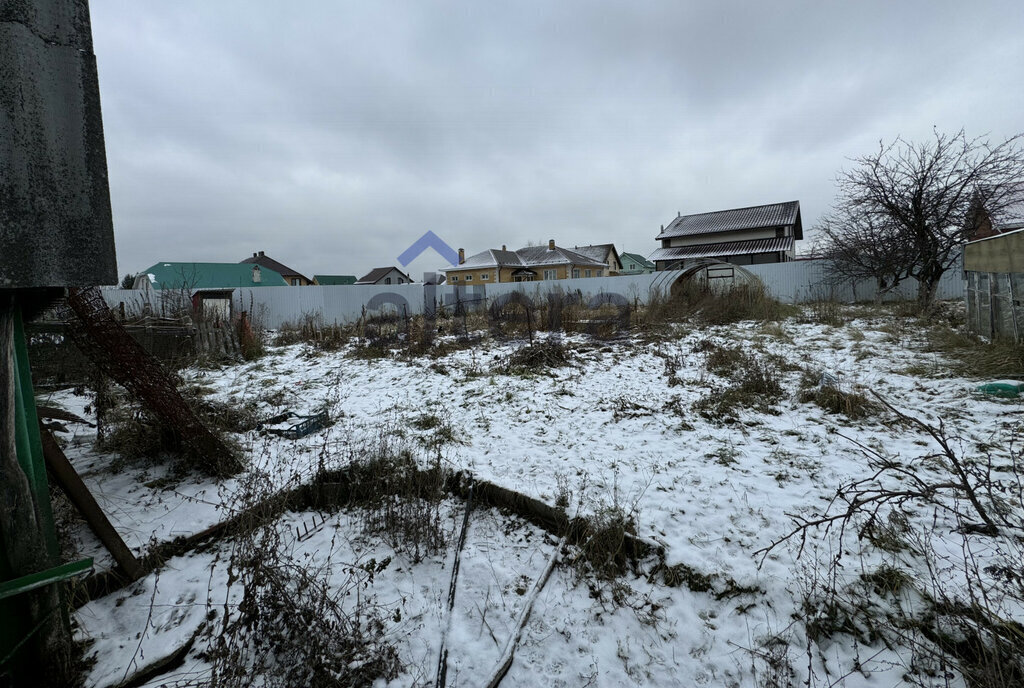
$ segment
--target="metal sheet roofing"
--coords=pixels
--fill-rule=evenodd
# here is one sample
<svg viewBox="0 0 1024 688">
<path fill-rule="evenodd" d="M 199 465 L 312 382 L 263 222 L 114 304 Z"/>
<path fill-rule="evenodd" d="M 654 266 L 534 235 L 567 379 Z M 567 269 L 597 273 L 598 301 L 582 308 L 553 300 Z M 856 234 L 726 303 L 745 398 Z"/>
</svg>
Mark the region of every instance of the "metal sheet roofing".
<svg viewBox="0 0 1024 688">
<path fill-rule="evenodd" d="M 545 246 L 524 247 L 516 251 L 525 266 L 535 266 L 569 264 L 602 268 L 608 267 L 604 262 L 593 259 L 574 251 L 556 246 L 553 250 Z"/>
<path fill-rule="evenodd" d="M 576 246 L 572 249 L 575 252 L 588 257 L 599 262 L 606 263 L 609 252 L 614 252 L 617 258 L 619 254 L 615 249 L 613 244 L 598 244 L 600 245 Z"/>
<path fill-rule="evenodd" d="M 265 253 L 261 252 L 251 257 L 244 259 L 240 262 L 246 264 L 256 264 L 274 271 L 286 278 L 294 276 L 300 277 L 308 282 L 311 281 L 304 275 L 296 271 L 264 254 Z"/>
<path fill-rule="evenodd" d="M 226 290 L 242 287 L 288 286 L 281 274 L 259 265 L 260 282 L 253 282 L 253 265 L 241 263 L 160 262 L 143 271 L 148 277 L 153 289 L 222 289 Z"/>
<path fill-rule="evenodd" d="M 358 278 L 354 275 L 314 275 L 314 279 L 317 284 L 321 286 L 354 285 Z"/>
<path fill-rule="evenodd" d="M 454 269 L 492 267 L 506 267 L 521 266 L 523 264 L 516 252 L 496 249 L 489 249 L 468 257 L 463 263 L 449 269 Z"/>
<path fill-rule="evenodd" d="M 354 284 L 361 285 L 370 285 L 375 284 L 386 277 L 391 271 L 395 271 L 404 279 L 408 282 L 412 282 L 412 279 L 405 273 L 397 268 L 391 267 L 377 267 L 358 279 Z"/>
<path fill-rule="evenodd" d="M 660 239 L 740 230 L 795 225 L 794 237 L 801 240 L 802 236 L 799 201 L 787 202 L 682 216 L 676 218 L 655 238 Z"/>
<path fill-rule="evenodd" d="M 619 255 L 625 267 L 626 260 L 630 260 L 639 265 L 649 268 L 653 268 L 654 264 L 640 254 L 624 252 Z"/>
<path fill-rule="evenodd" d="M 565 264 L 602 268 L 607 267 L 603 261 L 595 260 L 575 251 L 559 247 L 551 249 L 546 246 L 523 247 L 515 251 L 489 249 L 468 257 L 463 263 L 447 269 L 452 270 L 471 268 L 504 267 L 524 267 Z"/>
<path fill-rule="evenodd" d="M 650 260 L 659 261 L 677 260 L 721 256 L 760 254 L 781 251 L 790 251 L 793 247 L 793 236 L 732 242 L 711 243 L 679 247 L 661 248 L 657 250 L 650 256 Z"/>
</svg>

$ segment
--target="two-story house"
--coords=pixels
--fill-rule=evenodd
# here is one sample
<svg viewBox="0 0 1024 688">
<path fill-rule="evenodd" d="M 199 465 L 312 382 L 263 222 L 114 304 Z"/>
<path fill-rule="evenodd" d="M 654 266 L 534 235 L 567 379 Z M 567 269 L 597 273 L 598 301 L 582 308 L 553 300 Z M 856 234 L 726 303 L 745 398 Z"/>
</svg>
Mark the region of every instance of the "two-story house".
<svg viewBox="0 0 1024 688">
<path fill-rule="evenodd" d="M 739 265 L 787 262 L 795 259 L 795 241 L 802 239 L 802 224 L 799 201 L 779 203 L 689 215 L 679 215 L 667 226 L 663 226 L 656 239 L 663 245 L 650 256 L 659 270 L 684 268 L 699 259 L 715 259 Z"/>
</svg>

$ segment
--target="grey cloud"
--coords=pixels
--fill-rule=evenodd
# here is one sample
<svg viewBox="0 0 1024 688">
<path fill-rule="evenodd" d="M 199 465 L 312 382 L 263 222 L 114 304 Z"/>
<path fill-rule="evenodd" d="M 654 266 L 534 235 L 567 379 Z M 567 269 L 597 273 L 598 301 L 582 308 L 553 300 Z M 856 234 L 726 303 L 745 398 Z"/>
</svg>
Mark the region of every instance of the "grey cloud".
<svg viewBox="0 0 1024 688">
<path fill-rule="evenodd" d="M 1019 128 L 1022 10 L 1009 1 L 972 8 L 945 2 L 778 3 L 570 2 L 295 3 L 229 2 L 133 3 L 91 0 L 121 272 L 138 270 L 159 259 L 238 260 L 259 248 L 305 272 L 358 272 L 389 263 L 427 228 L 467 250 L 554 238 L 565 244 L 610 240 L 631 251 L 651 252 L 658 225 L 683 212 L 800 198 L 807 226 L 831 203 L 834 174 L 851 157 L 868 151 L 881 138 L 927 136 L 933 125 L 1003 138 Z"/>
</svg>

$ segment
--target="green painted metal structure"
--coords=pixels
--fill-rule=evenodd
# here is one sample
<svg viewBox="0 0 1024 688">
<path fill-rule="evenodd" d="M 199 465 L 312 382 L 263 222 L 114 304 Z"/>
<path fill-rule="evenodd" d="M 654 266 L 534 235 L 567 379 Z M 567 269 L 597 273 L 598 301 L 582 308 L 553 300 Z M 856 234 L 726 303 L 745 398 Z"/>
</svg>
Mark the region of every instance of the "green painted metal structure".
<svg viewBox="0 0 1024 688">
<path fill-rule="evenodd" d="M 20 311 L 16 308 L 14 313 L 15 425 L 15 443 L 18 462 L 28 481 L 32 494 L 50 568 L 18 576 L 0 561 L 0 638 L 0 672 L 6 672 L 19 662 L 18 652 L 41 626 L 42 622 L 30 627 L 28 620 L 20 617 L 13 602 L 16 596 L 69 579 L 91 569 L 93 560 L 89 559 L 58 565 L 59 553 L 49 493 L 49 488 L 37 417 L 23 322 Z M 22 667 L 23 672 L 29 671 L 31 667 Z"/>
</svg>

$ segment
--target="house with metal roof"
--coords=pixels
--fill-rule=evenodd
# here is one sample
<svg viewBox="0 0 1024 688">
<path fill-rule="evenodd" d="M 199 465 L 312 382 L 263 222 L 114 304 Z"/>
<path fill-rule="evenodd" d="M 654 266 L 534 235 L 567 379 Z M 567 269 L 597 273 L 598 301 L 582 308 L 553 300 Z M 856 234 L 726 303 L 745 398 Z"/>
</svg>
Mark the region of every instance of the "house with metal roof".
<svg viewBox="0 0 1024 688">
<path fill-rule="evenodd" d="M 264 251 L 254 252 L 252 256 L 239 262 L 245 264 L 255 264 L 273 271 L 281 275 L 289 286 L 306 286 L 311 285 L 313 281 L 296 271 L 266 255 Z"/>
<path fill-rule="evenodd" d="M 520 282 L 606 276 L 609 268 L 605 262 L 591 258 L 576 251 L 556 246 L 553 239 L 545 246 L 528 246 L 511 252 L 504 246 L 500 249 L 488 249 L 467 258 L 463 249 L 459 249 L 459 265 L 445 270 L 448 285 L 473 284 L 493 282 Z"/>
<path fill-rule="evenodd" d="M 616 275 L 623 271 L 623 266 L 619 255 L 614 244 L 605 244 L 582 246 L 575 246 L 572 250 L 593 259 L 605 263 L 607 267 L 606 275 Z"/>
<path fill-rule="evenodd" d="M 313 276 L 313 283 L 320 286 L 331 286 L 354 285 L 358 278 L 354 275 L 321 275 L 317 274 Z"/>
<path fill-rule="evenodd" d="M 208 291 L 221 291 L 244 287 L 289 286 L 281 275 L 273 270 L 257 265 L 236 263 L 160 262 L 148 268 L 137 275 L 133 289 Z"/>
<path fill-rule="evenodd" d="M 160 262 L 139 273 L 136 277 L 133 288 L 158 293 L 161 310 L 166 314 L 184 311 L 191 309 L 191 313 L 213 319 L 228 320 L 232 315 L 232 292 L 239 287 L 256 287 L 289 286 L 283 277 L 275 271 L 256 264 L 228 263 Z"/>
<path fill-rule="evenodd" d="M 379 267 L 372 270 L 354 283 L 356 285 L 387 285 L 412 283 L 413 280 L 407 274 L 396 268 L 392 267 Z"/>
<path fill-rule="evenodd" d="M 739 265 L 787 262 L 795 259 L 795 241 L 802 239 L 802 224 L 799 201 L 786 202 L 696 214 L 684 216 L 680 214 L 667 226 L 663 226 L 656 238 L 662 245 L 650 257 L 658 270 L 684 268 L 699 259 L 715 259 Z"/>
<path fill-rule="evenodd" d="M 621 274 L 627 275 L 642 274 L 653 272 L 655 271 L 655 264 L 638 254 L 626 252 L 622 252 L 620 256 L 622 267 Z"/>
</svg>

